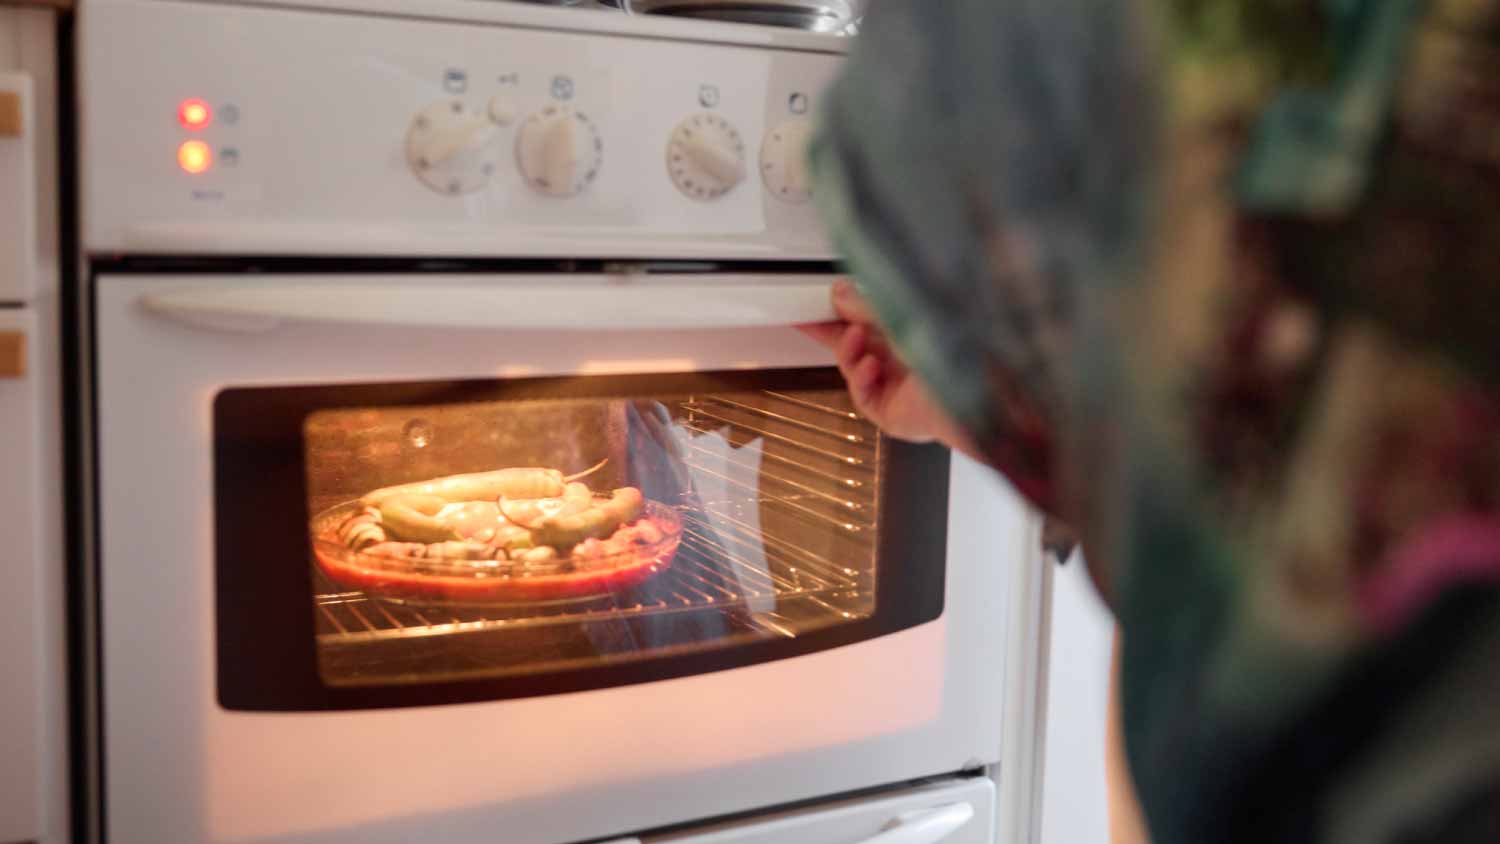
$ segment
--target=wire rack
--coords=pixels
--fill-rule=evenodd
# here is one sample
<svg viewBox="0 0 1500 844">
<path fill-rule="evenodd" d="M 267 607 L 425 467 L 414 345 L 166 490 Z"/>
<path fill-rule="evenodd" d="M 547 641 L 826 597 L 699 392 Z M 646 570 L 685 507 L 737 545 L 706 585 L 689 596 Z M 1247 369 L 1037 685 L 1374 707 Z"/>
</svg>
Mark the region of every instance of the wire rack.
<svg viewBox="0 0 1500 844">
<path fill-rule="evenodd" d="M 849 608 L 875 588 L 873 566 L 852 567 L 833 558 L 831 542 L 797 542 L 797 536 L 836 537 L 848 547 L 867 547 L 873 542 L 877 444 L 866 423 L 850 411 L 784 394 L 756 394 L 753 403 L 726 396 L 695 397 L 681 403 L 678 424 L 700 435 L 758 439 L 775 447 L 755 451 L 758 464 L 731 459 L 708 465 L 706 448 L 689 443 L 686 463 L 691 472 L 734 494 L 724 498 L 679 508 L 683 523 L 682 543 L 669 569 L 632 592 L 581 601 L 500 609 L 403 605 L 369 598 L 364 592 L 343 591 L 317 573 L 315 601 L 319 641 L 325 645 L 346 645 L 630 619 L 662 614 L 718 610 L 752 614 L 756 625 L 776 635 L 796 636 L 796 618 L 811 612 L 834 618 L 859 616 Z M 785 518 L 757 521 L 747 513 L 776 510 Z"/>
</svg>

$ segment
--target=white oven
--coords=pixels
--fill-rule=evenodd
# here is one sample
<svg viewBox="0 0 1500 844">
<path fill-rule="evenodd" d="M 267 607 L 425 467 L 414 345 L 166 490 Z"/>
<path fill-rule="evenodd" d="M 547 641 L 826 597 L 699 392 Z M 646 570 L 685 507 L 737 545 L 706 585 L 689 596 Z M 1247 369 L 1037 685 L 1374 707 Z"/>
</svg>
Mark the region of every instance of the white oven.
<svg viewBox="0 0 1500 844">
<path fill-rule="evenodd" d="M 827 354 L 792 327 L 825 317 L 834 264 L 807 199 L 800 147 L 820 93 L 838 69 L 842 40 L 758 27 L 463 0 L 278 4 L 97 0 L 81 8 L 79 38 L 86 361 L 91 392 L 92 555 L 83 582 L 99 621 L 89 640 L 98 680 L 86 696 L 85 801 L 91 836 L 114 842 L 685 842 L 972 844 L 1029 840 L 1035 787 L 1041 572 L 1037 522 L 987 471 L 939 447 L 889 441 L 852 410 Z"/>
</svg>

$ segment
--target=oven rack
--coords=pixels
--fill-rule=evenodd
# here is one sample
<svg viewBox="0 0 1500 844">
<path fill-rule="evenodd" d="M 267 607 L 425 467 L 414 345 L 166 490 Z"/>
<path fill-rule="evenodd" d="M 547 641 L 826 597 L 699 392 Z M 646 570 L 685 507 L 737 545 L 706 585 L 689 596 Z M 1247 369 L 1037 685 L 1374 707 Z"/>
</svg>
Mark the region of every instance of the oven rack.
<svg viewBox="0 0 1500 844">
<path fill-rule="evenodd" d="M 767 533 L 753 534 L 751 528 L 731 515 L 715 513 L 712 524 L 701 514 L 685 510 L 682 542 L 671 567 L 621 603 L 614 595 L 589 601 L 502 609 L 402 605 L 373 599 L 358 591 L 340 591 L 315 570 L 319 594 L 315 598 L 319 643 L 328 646 L 572 624 L 625 620 L 643 616 L 709 610 L 753 612 L 760 623 L 779 635 L 794 637 L 795 632 L 775 620 L 790 602 L 804 603 L 817 612 L 854 617 L 842 608 L 873 588 L 873 573 L 841 566 L 818 553 Z M 752 538 L 763 548 L 764 564 L 758 564 Z"/>
<path fill-rule="evenodd" d="M 727 436 L 766 443 L 753 458 L 714 452 L 690 440 L 686 462 L 693 473 L 726 484 L 749 500 L 756 500 L 856 540 L 872 534 L 876 527 L 875 484 L 879 454 L 878 437 L 873 427 L 854 412 L 789 395 L 766 391 L 760 396 L 787 407 L 767 407 L 726 395 L 698 395 L 678 405 L 688 415 L 678 423 L 689 432 L 705 436 Z M 722 472 L 705 464 L 705 459 L 723 461 Z"/>
</svg>

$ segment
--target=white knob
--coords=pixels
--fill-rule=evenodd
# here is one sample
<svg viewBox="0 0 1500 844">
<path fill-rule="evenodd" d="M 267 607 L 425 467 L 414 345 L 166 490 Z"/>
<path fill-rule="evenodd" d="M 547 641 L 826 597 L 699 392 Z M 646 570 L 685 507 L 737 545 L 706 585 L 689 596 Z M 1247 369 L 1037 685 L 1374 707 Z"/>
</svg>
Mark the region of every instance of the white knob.
<svg viewBox="0 0 1500 844">
<path fill-rule="evenodd" d="M 764 184 L 771 195 L 786 202 L 799 204 L 807 202 L 810 196 L 810 183 L 806 161 L 807 147 L 811 132 L 810 123 L 805 119 L 794 119 L 774 128 L 766 137 L 762 145 L 760 166 Z"/>
<path fill-rule="evenodd" d="M 516 141 L 517 163 L 528 185 L 535 190 L 546 195 L 564 197 L 577 194 L 596 178 L 602 155 L 602 142 L 592 121 L 583 113 L 566 106 L 551 105 L 527 118 L 520 126 Z"/>
<path fill-rule="evenodd" d="M 406 156 L 411 169 L 428 187 L 440 193 L 457 195 L 477 191 L 486 184 L 495 167 L 493 141 L 497 128 L 485 112 L 472 110 L 462 101 L 454 100 L 436 103 L 426 108 L 413 119 L 406 138 Z"/>
<path fill-rule="evenodd" d="M 702 113 L 686 119 L 673 130 L 667 146 L 667 169 L 678 190 L 688 197 L 701 200 L 712 200 L 726 193 L 745 178 L 744 144 L 738 131 L 725 118 L 709 113 Z"/>
</svg>

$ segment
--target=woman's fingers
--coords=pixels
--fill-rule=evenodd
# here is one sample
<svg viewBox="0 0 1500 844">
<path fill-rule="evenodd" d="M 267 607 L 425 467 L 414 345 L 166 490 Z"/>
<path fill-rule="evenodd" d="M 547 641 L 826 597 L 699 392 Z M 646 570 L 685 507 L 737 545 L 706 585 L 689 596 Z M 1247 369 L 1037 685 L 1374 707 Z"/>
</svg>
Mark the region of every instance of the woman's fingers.
<svg viewBox="0 0 1500 844">
<path fill-rule="evenodd" d="M 883 362 L 873 354 L 866 354 L 844 373 L 849 386 L 850 393 L 856 407 L 868 417 L 872 414 L 883 378 Z"/>
<path fill-rule="evenodd" d="M 847 327 L 834 350 L 837 363 L 841 369 L 851 369 L 866 354 L 869 343 L 869 331 L 865 326 L 856 324 Z"/>
<path fill-rule="evenodd" d="M 825 322 L 796 325 L 797 329 L 809 337 L 831 350 L 835 349 L 847 327 L 847 323 L 841 322 Z"/>
<path fill-rule="evenodd" d="M 832 290 L 832 304 L 836 313 L 846 322 L 858 324 L 878 324 L 877 319 L 866 301 L 861 297 L 852 283 L 842 279 L 834 283 Z"/>
</svg>

